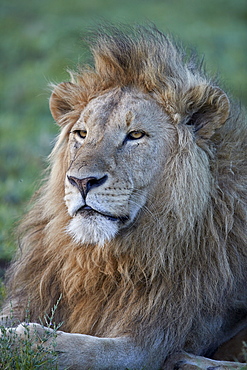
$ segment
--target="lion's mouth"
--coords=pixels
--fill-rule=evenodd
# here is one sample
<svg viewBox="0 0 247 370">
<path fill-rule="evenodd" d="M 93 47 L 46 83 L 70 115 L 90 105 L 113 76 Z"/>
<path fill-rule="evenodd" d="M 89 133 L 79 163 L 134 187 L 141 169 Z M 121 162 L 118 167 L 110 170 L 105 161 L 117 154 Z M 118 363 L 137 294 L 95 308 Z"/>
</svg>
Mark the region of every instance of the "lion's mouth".
<svg viewBox="0 0 247 370">
<path fill-rule="evenodd" d="M 96 210 L 91 207 L 87 205 L 85 205 L 81 207 L 76 211 L 75 216 L 79 214 L 83 215 L 84 217 L 88 217 L 93 216 L 97 214 L 102 216 L 106 218 L 111 221 L 115 222 L 120 221 L 118 222 L 124 223 L 129 220 L 129 216 L 115 216 L 110 214 L 106 214 Z"/>
</svg>

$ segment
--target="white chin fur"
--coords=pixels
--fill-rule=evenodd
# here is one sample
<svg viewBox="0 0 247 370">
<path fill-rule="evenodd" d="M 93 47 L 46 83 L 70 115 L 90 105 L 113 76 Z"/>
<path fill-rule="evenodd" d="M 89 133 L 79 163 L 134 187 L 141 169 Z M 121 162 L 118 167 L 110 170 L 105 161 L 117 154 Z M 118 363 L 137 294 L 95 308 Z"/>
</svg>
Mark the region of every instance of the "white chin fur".
<svg viewBox="0 0 247 370">
<path fill-rule="evenodd" d="M 96 244 L 99 246 L 103 246 L 107 242 L 114 238 L 118 231 L 118 225 L 116 221 L 112 221 L 103 216 L 99 215 L 93 217 L 89 217 L 85 218 L 80 215 L 78 215 L 72 219 L 69 224 L 66 228 L 66 232 L 71 236 L 76 243 L 83 244 Z"/>
</svg>

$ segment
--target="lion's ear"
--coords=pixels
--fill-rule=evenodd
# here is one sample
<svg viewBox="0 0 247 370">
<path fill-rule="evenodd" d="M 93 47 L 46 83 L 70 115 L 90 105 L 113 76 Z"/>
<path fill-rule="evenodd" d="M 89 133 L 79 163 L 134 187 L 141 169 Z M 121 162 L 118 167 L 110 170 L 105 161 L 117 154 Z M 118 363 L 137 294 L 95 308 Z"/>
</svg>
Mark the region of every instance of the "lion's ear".
<svg viewBox="0 0 247 370">
<path fill-rule="evenodd" d="M 194 126 L 194 132 L 198 134 L 201 138 L 208 139 L 214 134 L 215 130 L 221 127 L 225 123 L 229 116 L 230 108 L 230 103 L 228 98 L 224 91 L 217 87 L 211 86 L 206 86 L 204 85 L 195 87 L 187 92 L 185 98 L 187 103 L 186 108 L 187 117 L 185 124 Z"/>
<path fill-rule="evenodd" d="M 56 86 L 55 87 L 51 95 L 49 102 L 50 110 L 53 117 L 55 121 L 59 124 L 61 124 L 61 119 L 62 119 L 64 115 L 68 113 L 74 109 L 74 104 L 75 90 L 77 90 L 77 86 L 74 84 L 70 82 L 63 82 Z"/>
</svg>

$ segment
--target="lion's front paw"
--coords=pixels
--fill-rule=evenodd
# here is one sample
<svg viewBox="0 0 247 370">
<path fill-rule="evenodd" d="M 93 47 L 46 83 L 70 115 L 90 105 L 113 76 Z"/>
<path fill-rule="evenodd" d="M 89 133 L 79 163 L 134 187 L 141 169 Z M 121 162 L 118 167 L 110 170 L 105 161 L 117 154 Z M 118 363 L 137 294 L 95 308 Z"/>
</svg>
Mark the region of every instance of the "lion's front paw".
<svg viewBox="0 0 247 370">
<path fill-rule="evenodd" d="M 1 345 L 6 346 L 6 342 L 12 351 L 16 348 L 20 348 L 20 351 L 26 349 L 30 350 L 30 352 L 34 351 L 38 351 L 50 355 L 55 355 L 55 350 L 56 344 L 57 332 L 51 329 L 35 323 L 22 323 L 15 327 L 5 328 L 1 328 L 0 333 L 0 337 Z"/>
<path fill-rule="evenodd" d="M 10 335 L 25 339 L 27 338 L 31 338 L 35 339 L 36 338 L 42 340 L 46 338 L 44 337 L 50 336 L 53 332 L 53 330 L 36 323 L 22 323 L 17 326 L 18 327 L 14 327 L 6 328 L 1 330 L 0 333 L 1 336 L 6 335 L 10 336 Z"/>
<path fill-rule="evenodd" d="M 57 360 L 58 356 L 55 349 L 56 343 L 57 332 L 38 324 L 32 323 L 23 323 L 15 327 L 8 327 L 10 328 L 1 327 L 0 334 L 0 341 L 1 355 L 0 353 L 1 363 L 0 368 L 9 369 L 21 368 L 26 368 L 28 363 L 28 368 L 34 368 L 45 365 L 43 368 L 51 369 L 56 368 Z"/>
</svg>

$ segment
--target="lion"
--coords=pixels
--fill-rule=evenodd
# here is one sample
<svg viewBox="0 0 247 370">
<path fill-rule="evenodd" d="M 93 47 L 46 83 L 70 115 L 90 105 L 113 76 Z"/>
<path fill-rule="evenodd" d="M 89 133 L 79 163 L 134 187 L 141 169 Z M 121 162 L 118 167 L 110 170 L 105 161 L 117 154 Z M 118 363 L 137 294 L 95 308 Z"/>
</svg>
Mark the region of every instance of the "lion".
<svg viewBox="0 0 247 370">
<path fill-rule="evenodd" d="M 246 155 L 247 132 L 243 112 L 218 85 L 215 79 L 209 77 L 195 55 L 185 53 L 185 49 L 153 26 L 118 27 L 104 26 L 91 35 L 90 44 L 95 65 L 81 67 L 75 72 L 70 72 L 71 81 L 53 85 L 50 100 L 50 113 L 62 130 L 51 154 L 47 176 L 33 201 L 33 206 L 21 223 L 19 231 L 19 251 L 7 274 L 8 297 L 2 313 L 21 323 L 25 318 L 25 307 L 29 306 L 30 330 L 37 330 L 41 338 L 45 330 L 39 323 L 39 318 L 50 312 L 60 298 L 54 317 L 56 324 L 63 323 L 56 337 L 59 369 L 175 369 L 239 368 L 240 363 L 224 362 L 224 358 L 212 359 L 217 349 L 247 327 L 246 180 L 247 176 Z M 20 323 L 14 331 L 21 336 L 24 327 Z"/>
</svg>

